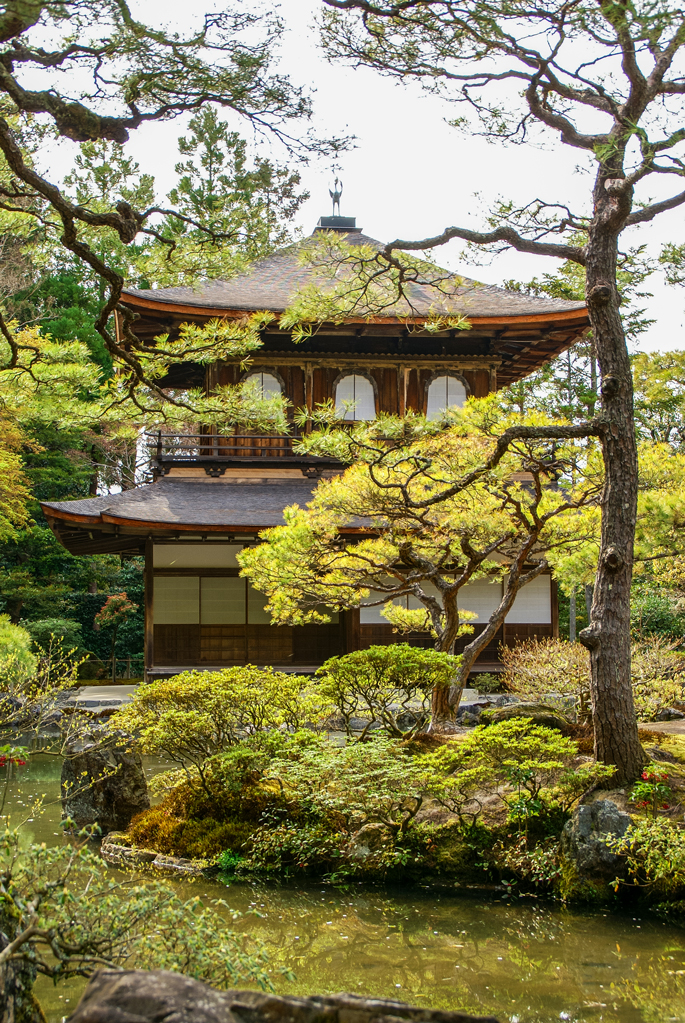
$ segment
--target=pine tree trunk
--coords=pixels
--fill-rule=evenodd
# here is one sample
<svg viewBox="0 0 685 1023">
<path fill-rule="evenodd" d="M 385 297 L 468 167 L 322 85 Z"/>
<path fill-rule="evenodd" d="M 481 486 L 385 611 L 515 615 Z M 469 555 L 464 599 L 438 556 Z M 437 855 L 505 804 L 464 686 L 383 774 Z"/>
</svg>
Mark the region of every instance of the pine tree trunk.
<svg viewBox="0 0 685 1023">
<path fill-rule="evenodd" d="M 606 186 L 609 173 L 600 173 L 595 188 L 595 213 L 587 244 L 586 295 L 601 378 L 602 416 L 606 424 L 601 436 L 606 480 L 602 496 L 601 542 L 590 623 L 578 636 L 589 650 L 592 670 L 591 690 L 596 759 L 616 767 L 615 784 L 625 784 L 635 779 L 642 770 L 643 754 L 640 746 L 632 692 L 630 662 L 630 598 L 637 503 L 638 473 L 631 370 L 620 313 L 616 279 L 618 235 L 630 210 L 632 196 Z"/>
<path fill-rule="evenodd" d="M 450 732 L 458 730 L 455 721 L 456 712 L 463 687 L 459 677 L 454 681 L 459 688 L 459 698 L 455 703 L 454 694 L 455 686 L 437 686 L 433 688 L 431 695 L 431 718 L 429 732 Z M 437 652 L 454 653 L 454 639 L 458 626 L 458 612 L 455 599 L 453 603 L 456 621 L 448 623 L 450 627 L 445 629 L 443 635 L 437 638 L 434 647 Z"/>
</svg>

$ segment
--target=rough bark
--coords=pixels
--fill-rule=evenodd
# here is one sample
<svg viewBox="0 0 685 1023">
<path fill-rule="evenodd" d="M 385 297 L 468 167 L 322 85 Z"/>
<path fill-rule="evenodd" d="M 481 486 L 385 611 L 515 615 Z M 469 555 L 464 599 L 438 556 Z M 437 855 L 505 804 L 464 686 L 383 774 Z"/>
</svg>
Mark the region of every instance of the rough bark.
<svg viewBox="0 0 685 1023">
<path fill-rule="evenodd" d="M 36 969 L 24 959 L 16 959 L 0 964 L 0 1023 L 46 1023 L 45 1017 L 33 993 L 33 987 L 36 977 Z M 0 905 L 0 951 L 4 950 L 17 935 L 19 931 L 19 922 L 17 912 L 7 895 L 3 895 Z"/>
<path fill-rule="evenodd" d="M 627 784 L 640 774 L 643 761 L 633 701 L 630 665 L 630 598 L 637 505 L 638 471 L 637 447 L 634 426 L 632 375 L 619 308 L 616 273 L 619 234 L 629 213 L 632 200 L 631 190 L 614 185 L 610 174 L 603 170 L 597 177 L 594 193 L 594 215 L 586 252 L 586 295 L 600 372 L 604 427 L 601 437 L 606 479 L 602 496 L 601 544 L 589 626 L 578 636 L 590 652 L 592 677 L 591 690 L 596 759 L 616 767 L 615 784 Z"/>
</svg>

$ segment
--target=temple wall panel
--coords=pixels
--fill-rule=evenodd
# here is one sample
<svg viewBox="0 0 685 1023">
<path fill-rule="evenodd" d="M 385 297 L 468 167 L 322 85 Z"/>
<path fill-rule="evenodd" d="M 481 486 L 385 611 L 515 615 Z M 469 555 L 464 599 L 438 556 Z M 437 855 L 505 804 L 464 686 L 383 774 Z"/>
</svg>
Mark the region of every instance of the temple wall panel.
<svg viewBox="0 0 685 1023">
<path fill-rule="evenodd" d="M 291 401 L 295 410 L 304 407 L 306 402 L 305 389 L 305 377 L 304 370 L 301 366 L 290 364 L 286 366 L 279 366 L 278 371 L 285 382 L 286 388 L 286 395 Z"/>
<path fill-rule="evenodd" d="M 416 369 L 410 369 L 407 373 L 406 396 L 406 411 L 422 412 L 422 397 L 419 392 L 419 371 Z"/>
<path fill-rule="evenodd" d="M 488 370 L 464 370 L 461 375 L 463 376 L 469 387 L 470 395 L 474 396 L 478 398 L 484 397 L 490 392 L 490 374 Z"/>
<path fill-rule="evenodd" d="M 397 370 L 393 367 L 384 367 L 377 370 L 375 374 L 378 385 L 379 411 L 394 415 L 399 414 L 398 401 Z"/>
<path fill-rule="evenodd" d="M 329 379 L 331 371 L 324 367 L 319 367 L 312 370 L 312 402 L 313 406 L 320 404 L 332 396 L 332 379 Z"/>
<path fill-rule="evenodd" d="M 547 575 L 540 575 L 521 589 L 517 595 L 510 611 L 506 618 L 506 624 L 524 624 L 536 623 L 552 625 L 552 610 L 551 577 Z"/>
</svg>

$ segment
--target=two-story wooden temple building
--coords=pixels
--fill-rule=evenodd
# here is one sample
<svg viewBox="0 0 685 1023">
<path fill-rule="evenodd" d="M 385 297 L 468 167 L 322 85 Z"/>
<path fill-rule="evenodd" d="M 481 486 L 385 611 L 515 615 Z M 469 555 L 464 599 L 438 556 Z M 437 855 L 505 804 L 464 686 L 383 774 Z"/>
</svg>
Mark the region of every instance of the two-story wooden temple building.
<svg viewBox="0 0 685 1023">
<path fill-rule="evenodd" d="M 86 499 L 42 504 L 48 521 L 64 546 L 77 556 L 101 553 L 144 554 L 146 566 L 146 677 L 176 673 L 190 667 L 211 667 L 248 662 L 311 670 L 331 655 L 398 639 L 376 607 L 340 613 L 331 624 L 296 627 L 272 626 L 264 610 L 265 598 L 240 577 L 235 555 L 243 545 L 257 542 L 260 530 L 280 523 L 285 506 L 307 504 L 320 478 L 342 470 L 330 459 L 294 456 L 292 437 L 220 436 L 202 430 L 202 435 L 179 438 L 160 436 L 150 459 L 154 482 L 124 492 Z M 207 389 L 253 376 L 265 392 L 283 392 L 296 408 L 311 408 L 331 398 L 346 418 L 371 419 L 381 412 L 403 415 L 409 409 L 435 417 L 443 408 L 516 382 L 568 348 L 589 326 L 584 304 L 527 295 L 460 279 L 449 297 L 427 285 L 412 285 L 411 308 L 397 308 L 388 316 L 348 318 L 343 324 L 324 324 L 306 341 L 296 344 L 278 321 L 296 291 L 311 280 L 311 272 L 298 258 L 297 245 L 256 263 L 247 274 L 194 289 L 185 287 L 126 291 L 122 301 L 138 315 L 133 328 L 142 339 L 175 333 L 183 322 L 203 323 L 214 317 L 241 317 L 252 311 L 271 310 L 276 318 L 263 330 L 263 347 L 253 355 L 247 373 L 236 363 L 175 366 L 167 383 L 176 389 L 203 383 Z M 496 668 L 499 644 L 556 633 L 555 587 L 549 576 L 542 576 L 521 591 L 497 639 L 479 657 L 481 671 Z M 481 581 L 464 589 L 464 606 L 486 620 L 500 600 L 500 584 Z M 364 236 L 351 218 L 323 217 L 316 230 L 343 231 L 349 244 L 380 244 Z M 439 313 L 467 315 L 472 329 L 426 332 L 421 325 Z M 415 643 L 430 645 L 430 637 L 416 634 Z"/>
</svg>

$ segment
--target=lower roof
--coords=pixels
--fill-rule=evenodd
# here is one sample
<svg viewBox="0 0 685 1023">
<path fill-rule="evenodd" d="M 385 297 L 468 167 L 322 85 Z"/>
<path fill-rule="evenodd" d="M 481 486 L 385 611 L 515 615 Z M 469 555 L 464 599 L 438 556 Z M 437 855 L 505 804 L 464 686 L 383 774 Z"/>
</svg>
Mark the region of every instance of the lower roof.
<svg viewBox="0 0 685 1023">
<path fill-rule="evenodd" d="M 204 534 L 229 535 L 242 532 L 253 532 L 284 523 L 283 510 L 291 504 L 305 505 L 312 497 L 318 480 L 290 476 L 271 478 L 222 477 L 217 479 L 163 477 L 155 483 L 114 494 L 86 499 L 41 503 L 44 514 L 60 542 L 73 554 L 88 555 L 99 553 L 143 553 L 146 539 L 201 538 Z"/>
</svg>

